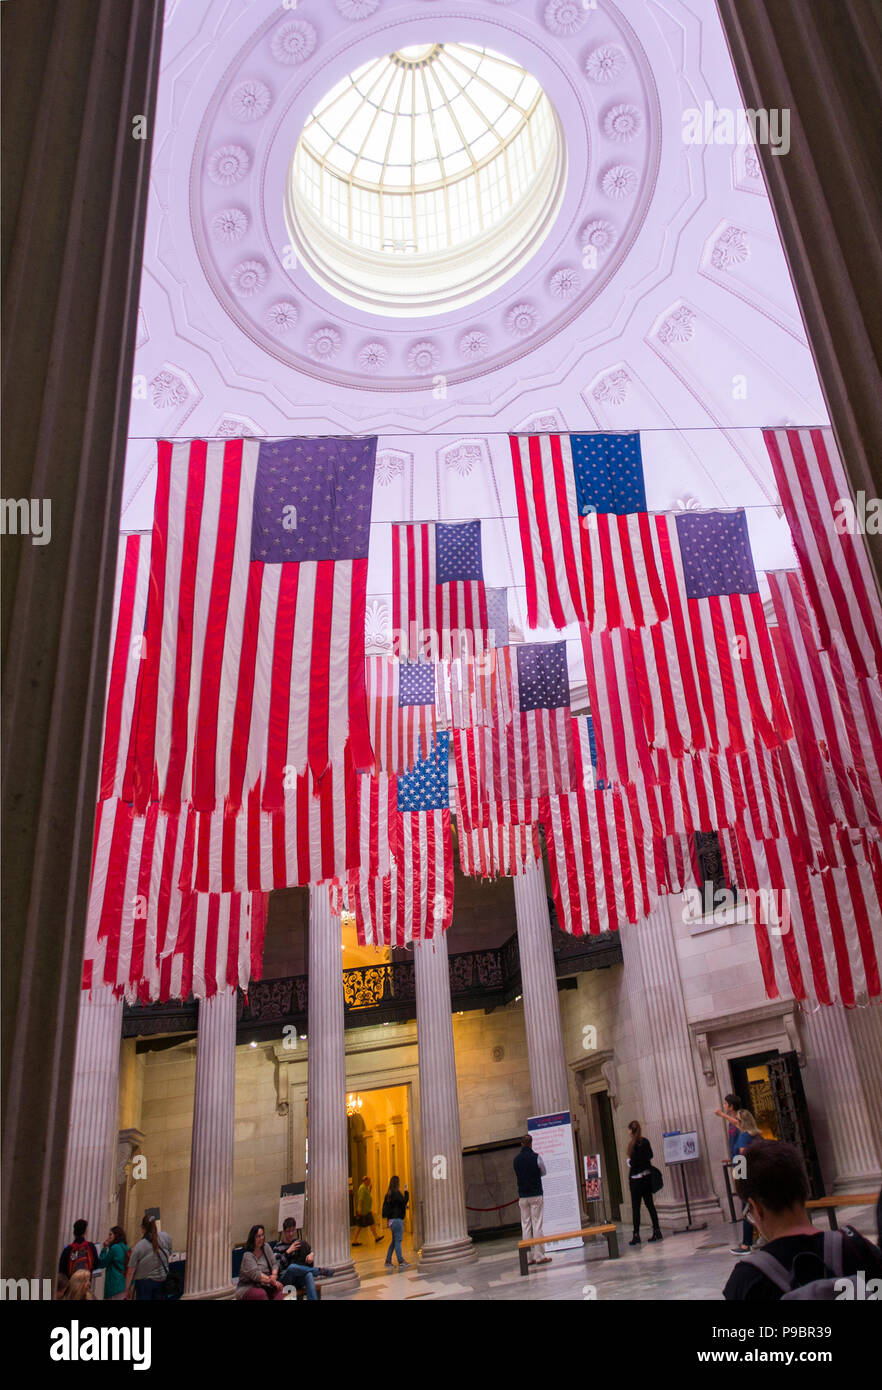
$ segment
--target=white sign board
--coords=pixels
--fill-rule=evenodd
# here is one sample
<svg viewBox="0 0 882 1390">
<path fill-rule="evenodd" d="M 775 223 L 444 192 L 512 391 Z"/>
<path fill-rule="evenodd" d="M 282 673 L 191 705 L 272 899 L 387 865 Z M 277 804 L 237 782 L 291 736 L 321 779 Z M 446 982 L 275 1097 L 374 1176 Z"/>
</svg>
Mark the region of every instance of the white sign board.
<svg viewBox="0 0 882 1390">
<path fill-rule="evenodd" d="M 696 1159 L 699 1157 L 697 1132 L 672 1132 L 663 1134 L 664 1152 L 664 1164 L 671 1164 L 680 1163 Z"/>
<path fill-rule="evenodd" d="M 301 1229 L 304 1221 L 305 1199 L 305 1193 L 282 1195 L 279 1201 L 278 1228 L 281 1232 L 286 1219 L 293 1218 L 297 1228 Z"/>
<path fill-rule="evenodd" d="M 579 1230 L 582 1224 L 579 1203 L 578 1183 L 573 1132 L 570 1111 L 556 1114 L 529 1118 L 527 1124 L 528 1132 L 533 1136 L 533 1150 L 545 1162 L 546 1172 L 542 1179 L 543 1193 L 543 1235 L 548 1236 L 551 1245 L 554 1232 Z M 578 1238 L 553 1243 L 553 1248 L 558 1250 L 582 1247 L 582 1239 Z"/>
</svg>

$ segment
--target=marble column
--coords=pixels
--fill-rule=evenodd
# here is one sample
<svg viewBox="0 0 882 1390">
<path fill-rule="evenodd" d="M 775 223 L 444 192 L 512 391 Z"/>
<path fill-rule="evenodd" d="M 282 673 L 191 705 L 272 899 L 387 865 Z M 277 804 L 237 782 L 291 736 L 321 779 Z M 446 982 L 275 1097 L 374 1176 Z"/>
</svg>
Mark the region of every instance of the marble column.
<svg viewBox="0 0 882 1390">
<path fill-rule="evenodd" d="M 419 1269 L 427 1271 L 477 1259 L 467 1229 L 460 1126 L 446 934 L 439 932 L 433 940 L 413 943 L 416 993 L 423 1212 L 424 1216 Z"/>
<path fill-rule="evenodd" d="M 533 1110 L 534 1115 L 551 1114 L 570 1109 L 569 1092 L 544 872 L 539 864 L 513 878 L 517 923 L 517 931 Z"/>
<path fill-rule="evenodd" d="M 115 1223 L 116 1195 L 115 1189 L 120 1049 L 123 1004 L 104 987 L 98 987 L 89 995 L 81 993 L 75 1049 L 71 1109 L 63 1187 L 59 1249 L 70 1240 L 73 1221 L 82 1218 L 87 1219 L 90 1238 L 100 1246 L 111 1224 Z"/>
<path fill-rule="evenodd" d="M 864 1100 L 869 1114 L 871 1130 L 876 1137 L 878 1144 L 882 1145 L 882 1003 L 855 1008 L 847 1011 L 847 1022 L 853 1045 L 856 1065 L 861 1078 Z M 882 1167 L 882 1155 L 880 1155 L 880 1167 Z"/>
<path fill-rule="evenodd" d="M 310 889 L 308 1040 L 308 1158 L 306 1226 L 317 1264 L 336 1269 L 334 1280 L 325 1282 L 325 1290 L 349 1292 L 361 1285 L 351 1257 L 348 1199 L 348 1145 L 346 1103 L 346 1072 L 340 922 L 331 915 L 327 888 Z"/>
<path fill-rule="evenodd" d="M 681 1174 L 663 1164 L 663 1133 L 672 1131 L 697 1132 L 700 1158 L 689 1163 L 686 1180 L 693 1223 L 720 1217 L 720 1204 L 713 1187 L 703 1109 L 694 1064 L 669 902 L 662 898 L 647 918 L 635 925 L 625 924 L 620 929 L 633 1055 L 639 1070 L 642 1105 L 640 1113 L 624 1116 L 622 1129 L 632 1117 L 638 1120 L 654 1151 L 654 1163 L 665 1175 L 665 1186 L 654 1199 L 662 1227 L 672 1228 L 686 1223 Z M 618 1136 L 619 1145 L 627 1147 L 627 1129 Z M 629 1202 L 625 1169 L 625 1203 Z"/>
<path fill-rule="evenodd" d="M 53 1278 L 56 1268 L 73 1069 L 113 593 L 163 14 L 163 0 L 46 0 L 40 5 L 3 5 L 2 85 L 4 140 L 3 305 L 4 495 L 30 502 L 43 529 L 41 544 L 28 534 L 4 535 L 0 623 L 3 874 L 0 889 L 3 947 L 0 1065 L 2 1069 L 2 1275 Z M 144 139 L 133 139 L 134 114 L 144 115 Z"/>
<path fill-rule="evenodd" d="M 236 992 L 227 991 L 200 1002 L 199 1009 L 188 1212 L 185 1299 L 220 1299 L 233 1297 L 231 1254 L 236 1032 Z"/>
<path fill-rule="evenodd" d="M 804 1014 L 804 1028 L 814 1084 L 812 1090 L 821 1102 L 814 1119 L 826 1192 L 830 1193 L 874 1191 L 878 1189 L 882 1152 L 879 1133 L 875 1131 L 865 1098 L 861 1073 L 847 1014 L 852 1012 L 837 1004 Z"/>
</svg>

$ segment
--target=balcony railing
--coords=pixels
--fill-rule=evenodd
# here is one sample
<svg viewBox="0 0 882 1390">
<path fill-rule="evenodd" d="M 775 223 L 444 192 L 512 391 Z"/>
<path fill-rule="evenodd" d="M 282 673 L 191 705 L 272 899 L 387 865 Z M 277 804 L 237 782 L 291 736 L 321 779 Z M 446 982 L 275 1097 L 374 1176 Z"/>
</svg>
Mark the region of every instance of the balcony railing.
<svg viewBox="0 0 882 1390">
<path fill-rule="evenodd" d="M 414 1019 L 416 995 L 413 959 L 343 970 L 344 1022 L 347 1029 Z M 513 935 L 499 947 L 449 955 L 449 976 L 453 1012 L 482 1008 L 487 1012 L 509 1002 L 522 992 L 517 935 Z M 306 1031 L 308 1012 L 308 976 L 303 975 L 252 982 L 246 995 L 239 991 L 237 1016 L 239 1042 L 278 1037 L 285 1025 L 294 1025 L 300 1033 Z M 617 933 L 605 933 L 592 937 L 570 937 L 553 928 L 553 944 L 558 980 L 586 970 L 604 968 L 622 961 L 621 949 Z M 196 1032 L 198 1007 L 192 999 L 184 1003 L 125 1007 L 122 1036 L 133 1037 Z"/>
</svg>

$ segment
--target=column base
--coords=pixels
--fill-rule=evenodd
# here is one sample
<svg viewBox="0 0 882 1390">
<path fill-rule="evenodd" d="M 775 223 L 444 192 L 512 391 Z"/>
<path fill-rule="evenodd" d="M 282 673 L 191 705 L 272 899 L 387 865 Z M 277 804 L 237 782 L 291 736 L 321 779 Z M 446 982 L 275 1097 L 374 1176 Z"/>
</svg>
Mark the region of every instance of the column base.
<svg viewBox="0 0 882 1390">
<path fill-rule="evenodd" d="M 347 1294 L 357 1291 L 360 1287 L 360 1278 L 355 1269 L 354 1263 L 350 1260 L 344 1264 L 335 1266 L 334 1278 L 322 1280 L 322 1294 Z"/>
<path fill-rule="evenodd" d="M 188 1291 L 183 1294 L 180 1301 L 225 1300 L 234 1300 L 236 1291 L 235 1286 L 230 1283 L 210 1290 L 193 1292 Z"/>
<path fill-rule="evenodd" d="M 477 1262 L 478 1256 L 470 1237 L 453 1241 L 424 1246 L 419 1253 L 419 1272 L 431 1272 L 457 1265 L 473 1264 Z"/>
<path fill-rule="evenodd" d="M 668 1202 L 662 1205 L 655 1201 L 656 1209 L 661 1229 L 669 1234 L 681 1233 L 687 1229 L 696 1230 L 723 1224 L 724 1216 L 718 1198 L 705 1197 L 694 1199 L 690 1198 L 688 1219 L 685 1202 L 681 1200 Z M 622 1221 L 624 1226 L 628 1226 L 630 1218 L 623 1207 Z M 644 1207 L 641 1211 L 641 1227 L 647 1223 L 647 1215 Z M 736 1196 L 736 1213 L 740 1208 L 739 1200 Z M 691 1217 L 691 1226 L 687 1228 L 687 1222 Z"/>
<path fill-rule="evenodd" d="M 851 1175 L 835 1181 L 833 1185 L 831 1195 L 838 1197 L 848 1195 L 852 1193 L 867 1193 L 875 1191 L 878 1193 L 879 1185 L 879 1175 L 878 1170 L 870 1170 L 865 1174 Z"/>
</svg>

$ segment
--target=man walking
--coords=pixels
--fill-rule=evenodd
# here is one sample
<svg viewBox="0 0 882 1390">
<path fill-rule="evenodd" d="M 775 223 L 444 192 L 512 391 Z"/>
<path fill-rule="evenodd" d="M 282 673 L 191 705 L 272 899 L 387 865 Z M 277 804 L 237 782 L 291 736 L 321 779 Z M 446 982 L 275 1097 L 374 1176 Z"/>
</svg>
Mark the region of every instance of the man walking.
<svg viewBox="0 0 882 1390">
<path fill-rule="evenodd" d="M 542 1236 L 543 1200 L 542 1176 L 546 1173 L 544 1160 L 533 1152 L 531 1135 L 527 1134 L 521 1140 L 521 1147 L 513 1163 L 517 1181 L 523 1240 Z M 552 1262 L 545 1253 L 544 1244 L 532 1247 L 527 1263 L 539 1265 Z"/>
</svg>

